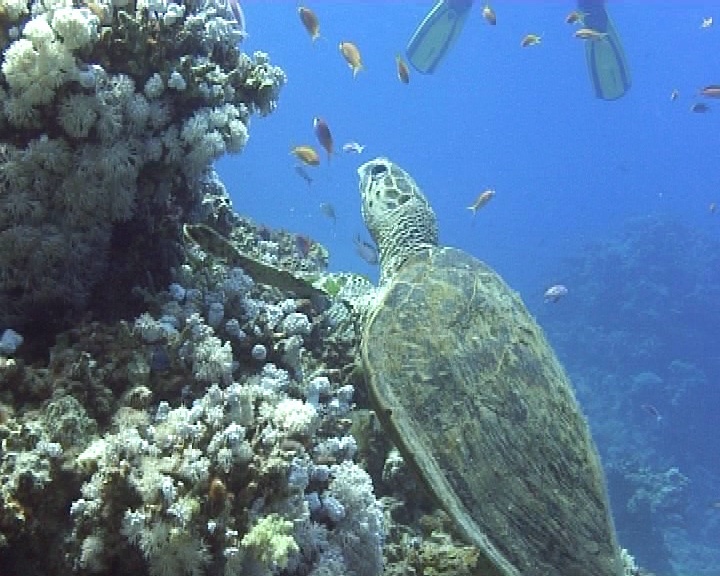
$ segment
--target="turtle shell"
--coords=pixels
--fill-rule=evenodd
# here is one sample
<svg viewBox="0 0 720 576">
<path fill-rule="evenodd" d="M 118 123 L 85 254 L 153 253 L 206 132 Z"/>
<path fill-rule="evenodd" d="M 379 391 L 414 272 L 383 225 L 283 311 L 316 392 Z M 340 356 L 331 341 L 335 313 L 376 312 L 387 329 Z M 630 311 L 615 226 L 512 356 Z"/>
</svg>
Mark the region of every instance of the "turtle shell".
<svg viewBox="0 0 720 576">
<path fill-rule="evenodd" d="M 623 571 L 610 517 L 602 471 L 587 426 L 568 379 L 542 333 L 517 294 L 487 265 L 455 248 L 432 247 L 410 257 L 397 272 L 369 314 L 361 342 L 366 377 L 379 418 L 436 499 L 454 521 L 461 534 L 481 551 L 485 564 L 482 574 L 508 576 L 619 576 Z"/>
</svg>

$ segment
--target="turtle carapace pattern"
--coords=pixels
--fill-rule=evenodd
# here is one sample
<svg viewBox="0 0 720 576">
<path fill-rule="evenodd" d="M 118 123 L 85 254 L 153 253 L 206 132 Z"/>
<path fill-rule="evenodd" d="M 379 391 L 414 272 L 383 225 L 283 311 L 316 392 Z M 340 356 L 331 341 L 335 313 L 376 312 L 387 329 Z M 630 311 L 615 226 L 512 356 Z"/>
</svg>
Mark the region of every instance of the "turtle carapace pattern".
<svg viewBox="0 0 720 576">
<path fill-rule="evenodd" d="M 438 245 L 436 220 L 429 203 L 411 177 L 393 162 L 380 157 L 359 168 L 363 218 L 380 251 L 381 285 L 362 317 L 361 350 L 363 369 L 378 418 L 440 505 L 444 507 L 465 539 L 481 550 L 483 576 L 621 576 L 624 572 L 609 511 L 604 480 L 597 453 L 567 377 L 542 332 L 520 299 L 490 267 L 459 249 Z"/>
</svg>

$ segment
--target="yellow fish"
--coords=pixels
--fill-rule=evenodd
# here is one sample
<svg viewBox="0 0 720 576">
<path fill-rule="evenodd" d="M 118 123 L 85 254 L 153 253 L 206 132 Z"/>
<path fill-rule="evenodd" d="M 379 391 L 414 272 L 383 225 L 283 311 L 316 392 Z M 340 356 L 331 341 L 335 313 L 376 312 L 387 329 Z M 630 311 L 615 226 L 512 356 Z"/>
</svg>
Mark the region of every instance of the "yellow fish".
<svg viewBox="0 0 720 576">
<path fill-rule="evenodd" d="M 496 194 L 495 190 L 489 189 L 481 193 L 476 199 L 472 205 L 467 207 L 467 208 L 473 212 L 473 215 L 475 215 L 477 211 L 488 203 Z"/>
<path fill-rule="evenodd" d="M 526 47 L 533 46 L 541 43 L 541 36 L 534 34 L 528 34 L 524 36 L 521 42 L 521 47 L 525 48 Z"/>
<path fill-rule="evenodd" d="M 303 25 L 311 37 L 311 39 L 314 43 L 320 36 L 320 28 L 319 21 L 315 13 L 310 9 L 301 5 L 298 9 L 298 14 Z"/>
<path fill-rule="evenodd" d="M 306 145 L 300 145 L 292 148 L 290 153 L 297 157 L 303 163 L 311 166 L 315 166 L 319 165 L 320 161 L 319 156 L 317 152 L 312 146 Z"/>
<path fill-rule="evenodd" d="M 584 24 L 584 20 L 587 15 L 586 13 L 576 10 L 572 11 L 566 16 L 565 21 L 568 24 L 580 24 L 580 25 Z"/>
<path fill-rule="evenodd" d="M 590 40 L 592 41 L 601 40 L 607 37 L 608 34 L 589 28 L 580 28 L 574 32 L 574 37 L 585 40 Z"/>
<path fill-rule="evenodd" d="M 339 44 L 339 50 L 353 72 L 353 77 L 355 77 L 358 72 L 363 69 L 362 59 L 359 50 L 355 44 L 348 41 L 344 41 Z"/>
<path fill-rule="evenodd" d="M 409 74 L 409 68 L 400 55 L 396 55 L 396 61 L 397 75 L 399 80 L 403 83 L 408 84 L 410 79 Z"/>
</svg>

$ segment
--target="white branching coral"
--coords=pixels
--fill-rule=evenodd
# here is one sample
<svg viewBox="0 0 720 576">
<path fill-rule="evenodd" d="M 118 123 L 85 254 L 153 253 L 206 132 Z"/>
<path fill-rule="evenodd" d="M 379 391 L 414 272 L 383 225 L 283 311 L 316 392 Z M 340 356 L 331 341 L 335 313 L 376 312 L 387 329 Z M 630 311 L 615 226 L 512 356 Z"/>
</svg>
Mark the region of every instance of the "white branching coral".
<svg viewBox="0 0 720 576">
<path fill-rule="evenodd" d="M 162 274 L 169 275 L 172 257 L 163 242 L 135 242 L 153 255 L 120 254 L 117 245 L 108 243 L 118 223 L 138 216 L 138 224 L 152 235 L 177 237 L 171 229 L 179 215 L 191 214 L 203 192 L 195 186 L 210 167 L 211 162 L 227 152 L 239 152 L 248 140 L 247 122 L 251 114 L 272 107 L 285 78 L 279 68 L 239 55 L 229 38 L 213 40 L 213 50 L 206 48 L 206 24 L 218 15 L 216 7 L 200 3 L 146 2 L 148 10 L 137 10 L 124 0 L 88 4 L 71 0 L 0 0 L 0 15 L 5 31 L 0 58 L 0 209 L 0 283 L 0 324 L 28 320 L 44 304 L 72 303 L 80 308 L 87 306 L 89 294 L 106 271 L 112 271 L 126 282 L 146 255 L 162 261 Z M 197 348 L 197 368 L 209 380 L 229 380 L 229 348 L 222 345 Z M 40 140 L 61 141 L 69 152 L 59 154 L 57 160 L 39 162 L 31 148 Z M 160 20 L 169 26 L 169 17 L 175 30 L 153 31 L 153 45 L 128 37 L 128 29 L 141 37 Z M 62 242 L 42 242 L 48 230 L 54 238 L 73 239 L 73 247 L 58 249 Z M 122 18 L 107 18 L 110 8 L 127 7 Z M 110 261 L 110 254 L 133 261 L 132 266 Z M 146 58 L 145 50 L 167 54 L 168 58 Z M 93 265 L 76 270 L 75 263 L 91 260 Z M 255 80 L 270 73 L 274 80 L 269 84 Z M 104 34 L 100 43 L 100 20 Z"/>
<path fill-rule="evenodd" d="M 344 516 L 338 523 L 336 531 L 332 532 L 329 539 L 331 543 L 340 547 L 347 564 L 358 576 L 375 576 L 382 573 L 383 562 L 382 545 L 384 534 L 383 514 L 380 504 L 375 497 L 371 478 L 367 472 L 351 461 L 332 466 L 332 477 L 327 495 L 336 499 L 344 508 Z"/>
<path fill-rule="evenodd" d="M 206 383 L 229 383 L 232 378 L 233 359 L 231 346 L 229 342 L 223 343 L 214 333 L 213 329 L 205 324 L 199 314 L 193 314 L 188 318 L 186 327 L 192 336 L 180 349 L 180 354 L 182 358 L 192 363 L 193 375 L 200 381 Z"/>
<path fill-rule="evenodd" d="M 59 109 L 58 121 L 67 134 L 74 138 L 83 138 L 87 137 L 91 129 L 99 117 L 96 109 L 96 97 L 83 94 L 70 94 L 62 100 Z"/>
<path fill-rule="evenodd" d="M 73 52 L 97 39 L 99 20 L 86 9 L 60 8 L 53 12 L 39 15 L 28 22 L 23 29 L 23 37 L 12 43 L 6 51 L 1 70 L 10 88 L 10 95 L 14 100 L 10 107 L 5 106 L 6 112 L 11 121 L 18 122 L 21 127 L 27 125 L 29 113 L 25 109 L 51 102 L 58 88 L 77 74 L 77 69 Z"/>
<path fill-rule="evenodd" d="M 164 89 L 164 84 L 162 76 L 156 72 L 146 81 L 144 88 L 144 93 L 147 98 L 152 99 L 156 99 L 163 93 Z"/>
<path fill-rule="evenodd" d="M 62 41 L 66 49 L 71 50 L 79 49 L 96 40 L 98 36 L 99 19 L 86 8 L 66 8 L 55 10 L 52 14 L 51 25 L 57 35 Z"/>
<path fill-rule="evenodd" d="M 45 42 L 43 37 L 39 36 L 35 41 L 24 38 L 17 40 L 6 50 L 4 59 L 1 69 L 10 88 L 10 95 L 21 100 L 16 103 L 29 107 L 48 103 L 53 99 L 56 89 L 67 80 L 75 69 L 74 57 L 58 43 L 54 41 Z"/>
<path fill-rule="evenodd" d="M 240 108 L 231 104 L 226 104 L 218 107 L 202 109 L 186 120 L 180 132 L 180 139 L 186 162 L 183 166 L 183 170 L 190 175 L 199 173 L 206 165 L 226 152 L 240 152 L 247 143 L 249 137 L 246 125 L 247 113 Z"/>
<path fill-rule="evenodd" d="M 299 548 L 293 537 L 293 523 L 275 514 L 271 514 L 260 519 L 250 531 L 241 539 L 241 545 L 245 548 L 252 550 L 260 562 L 269 568 L 284 568 L 287 564 L 290 555 L 298 552 Z"/>
<path fill-rule="evenodd" d="M 316 430 L 320 420 L 317 411 L 313 405 L 298 399 L 291 398 L 287 398 L 280 401 L 275 408 L 273 415 L 273 420 L 276 426 L 287 433 L 291 436 L 310 437 Z"/>
<path fill-rule="evenodd" d="M 200 539 L 177 527 L 170 527 L 165 523 L 161 522 L 146 533 L 147 538 L 141 541 L 141 547 L 149 562 L 151 576 L 176 576 L 180 575 L 199 576 L 205 573 L 205 568 L 209 559 L 207 547 Z"/>
<path fill-rule="evenodd" d="M 19 17 L 28 13 L 28 4 L 27 0 L 0 0 L 0 12 L 4 14 L 8 21 L 13 22 L 19 19 Z"/>
</svg>

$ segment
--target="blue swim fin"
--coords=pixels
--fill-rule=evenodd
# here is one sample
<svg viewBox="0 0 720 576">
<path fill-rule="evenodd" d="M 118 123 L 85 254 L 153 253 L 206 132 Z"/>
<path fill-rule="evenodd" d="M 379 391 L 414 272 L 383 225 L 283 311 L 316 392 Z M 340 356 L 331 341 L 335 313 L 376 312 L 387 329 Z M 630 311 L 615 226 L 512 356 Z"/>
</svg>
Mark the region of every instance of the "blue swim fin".
<svg viewBox="0 0 720 576">
<path fill-rule="evenodd" d="M 608 100 L 614 100 L 623 96 L 631 87 L 631 75 L 622 45 L 618 34 L 604 7 L 604 2 L 590 0 L 578 1 L 578 9 L 585 14 L 584 19 L 584 26 L 605 34 L 601 40 L 585 40 L 586 59 L 591 82 L 596 96 L 601 99 Z"/>
<path fill-rule="evenodd" d="M 433 7 L 414 32 L 406 49 L 406 53 L 408 60 L 417 71 L 424 74 L 432 74 L 457 39 L 464 25 L 473 2 L 472 0 L 439 0 Z"/>
</svg>

